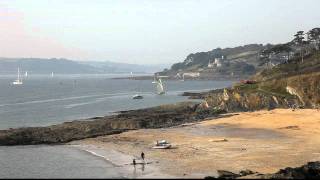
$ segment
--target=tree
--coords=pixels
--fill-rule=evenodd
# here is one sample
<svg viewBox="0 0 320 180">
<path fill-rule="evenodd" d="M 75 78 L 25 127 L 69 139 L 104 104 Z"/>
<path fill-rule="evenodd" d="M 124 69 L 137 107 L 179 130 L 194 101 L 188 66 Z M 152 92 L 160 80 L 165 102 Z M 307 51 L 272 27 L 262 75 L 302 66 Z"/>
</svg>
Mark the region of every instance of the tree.
<svg viewBox="0 0 320 180">
<path fill-rule="evenodd" d="M 292 50 L 291 45 L 290 47 L 290 43 L 285 43 L 287 44 L 280 44 L 276 45 L 269 50 L 275 54 L 278 54 L 283 52 L 287 53 L 288 58 L 286 62 L 287 64 L 289 60 L 290 62 L 290 53 Z"/>
<path fill-rule="evenodd" d="M 314 28 L 307 33 L 308 37 L 308 42 L 316 44 L 315 45 L 316 50 L 319 50 L 320 49 L 319 44 L 320 46 L 320 28 Z"/>
<path fill-rule="evenodd" d="M 299 31 L 294 35 L 295 39 L 294 37 L 293 42 L 294 42 L 298 45 L 299 45 L 303 44 L 304 38 L 305 40 L 304 34 L 305 36 L 304 31 Z"/>
<path fill-rule="evenodd" d="M 303 64 L 304 57 L 305 45 L 308 44 L 308 41 L 303 40 L 306 38 L 304 37 L 305 35 L 304 31 L 299 31 L 294 35 L 294 39 L 291 41 L 298 46 L 300 50 L 301 61 Z"/>
<path fill-rule="evenodd" d="M 260 52 L 260 58 L 259 58 L 261 62 L 260 65 L 266 64 L 270 67 L 268 68 L 272 67 L 272 65 L 270 57 L 272 55 L 276 55 L 283 52 L 287 53 L 288 59 L 286 61 L 287 64 L 290 59 L 290 52 L 292 52 L 292 49 L 290 43 L 285 43 L 287 44 L 280 44 L 272 46 L 268 47 L 270 48 L 265 49 Z"/>
<path fill-rule="evenodd" d="M 270 64 L 270 58 L 271 52 L 270 48 L 269 48 L 262 50 L 259 54 L 259 60 L 262 62 L 258 65 Z"/>
</svg>

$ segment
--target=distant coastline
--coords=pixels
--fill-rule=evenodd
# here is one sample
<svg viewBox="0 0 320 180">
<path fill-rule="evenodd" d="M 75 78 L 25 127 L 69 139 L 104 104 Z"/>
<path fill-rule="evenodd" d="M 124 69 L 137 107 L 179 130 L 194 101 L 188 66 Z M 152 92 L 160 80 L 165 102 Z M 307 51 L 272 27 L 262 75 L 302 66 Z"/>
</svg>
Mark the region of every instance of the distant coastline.
<svg viewBox="0 0 320 180">
<path fill-rule="evenodd" d="M 188 77 L 184 79 L 187 81 L 195 81 L 199 80 L 204 81 L 239 81 L 243 79 L 249 78 L 249 76 L 234 77 L 222 76 L 215 76 L 209 77 L 211 76 L 203 77 L 199 76 L 201 77 L 194 78 Z M 149 75 L 147 76 L 131 76 L 121 77 L 111 78 L 114 79 L 122 79 L 139 80 L 153 80 L 154 78 L 154 76 L 153 75 Z M 171 80 L 180 81 L 181 79 L 174 77 L 170 76 L 164 79 L 169 80 Z"/>
</svg>

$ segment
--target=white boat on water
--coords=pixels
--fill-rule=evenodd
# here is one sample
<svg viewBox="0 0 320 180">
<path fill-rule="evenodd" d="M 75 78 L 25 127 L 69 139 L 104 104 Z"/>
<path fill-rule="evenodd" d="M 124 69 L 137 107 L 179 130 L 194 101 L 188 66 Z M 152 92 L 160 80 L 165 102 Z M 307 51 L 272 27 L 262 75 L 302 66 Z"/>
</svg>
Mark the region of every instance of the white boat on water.
<svg viewBox="0 0 320 180">
<path fill-rule="evenodd" d="M 18 67 L 18 72 L 17 79 L 11 83 L 14 85 L 22 85 L 23 83 L 21 78 L 20 77 L 20 70 Z"/>
<path fill-rule="evenodd" d="M 52 77 L 54 77 L 54 73 L 52 71 L 51 76 Z"/>
<path fill-rule="evenodd" d="M 132 99 L 143 99 L 143 96 L 138 94 L 137 94 L 133 96 Z"/>
<path fill-rule="evenodd" d="M 25 72 L 25 77 L 28 77 L 28 71 Z"/>
</svg>

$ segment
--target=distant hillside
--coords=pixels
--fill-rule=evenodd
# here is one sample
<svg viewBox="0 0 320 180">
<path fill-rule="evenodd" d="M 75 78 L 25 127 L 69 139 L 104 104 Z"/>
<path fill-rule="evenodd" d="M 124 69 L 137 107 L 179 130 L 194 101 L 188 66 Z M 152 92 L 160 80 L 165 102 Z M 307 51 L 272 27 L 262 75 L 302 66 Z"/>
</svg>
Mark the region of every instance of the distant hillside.
<svg viewBox="0 0 320 180">
<path fill-rule="evenodd" d="M 100 61 L 88 61 L 84 62 L 81 62 L 81 64 L 84 64 L 92 66 L 100 69 L 104 72 L 110 72 L 119 73 L 123 72 L 128 73 L 128 72 L 141 73 L 153 73 L 161 71 L 164 69 L 169 67 L 170 65 L 165 64 L 149 65 L 130 64 L 124 63 L 119 63 L 107 61 L 102 62 Z"/>
<path fill-rule="evenodd" d="M 57 59 L 53 58 L 53 59 L 30 58 L 29 58 L 0 58 L 0 73 L 3 74 L 9 74 L 16 73 L 18 66 L 24 73 L 24 71 L 28 71 L 29 73 L 42 74 L 47 74 L 52 72 L 64 74 L 90 73 L 96 73 L 103 72 L 98 69 L 91 66 L 86 65 L 78 63 L 78 62 L 65 59 Z"/>
<path fill-rule="evenodd" d="M 90 61 L 82 62 L 65 59 L 54 59 L 56 58 L 51 59 L 33 58 L 0 58 L 0 74 L 12 74 L 17 72 L 18 66 L 22 72 L 28 71 L 29 73 L 40 74 L 47 74 L 52 72 L 60 74 L 80 74 L 103 73 L 128 73 L 132 72 L 137 73 L 152 73 L 163 70 L 167 66 L 163 65 L 140 65 L 120 63 L 108 62 L 110 61 L 104 62 L 98 62 Z"/>
<path fill-rule="evenodd" d="M 217 48 L 207 52 L 201 52 L 189 54 L 184 61 L 179 63 L 173 64 L 169 70 L 161 72 L 161 74 L 170 75 L 174 75 L 178 73 L 193 72 L 199 72 L 204 76 L 213 78 L 216 77 L 228 77 L 235 76 L 240 77 L 245 76 L 252 75 L 256 73 L 257 69 L 262 69 L 259 57 L 259 53 L 264 49 L 268 48 L 273 45 L 251 44 L 248 45 L 235 47 L 233 48 L 223 48 L 225 49 Z"/>
</svg>

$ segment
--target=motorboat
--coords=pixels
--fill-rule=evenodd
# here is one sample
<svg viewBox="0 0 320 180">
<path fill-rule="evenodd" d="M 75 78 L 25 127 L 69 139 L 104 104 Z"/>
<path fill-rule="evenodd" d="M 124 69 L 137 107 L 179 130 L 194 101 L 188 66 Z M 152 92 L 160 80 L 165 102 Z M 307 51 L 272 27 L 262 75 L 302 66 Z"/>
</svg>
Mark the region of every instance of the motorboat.
<svg viewBox="0 0 320 180">
<path fill-rule="evenodd" d="M 143 96 L 138 94 L 137 94 L 133 96 L 132 99 L 143 99 Z"/>
</svg>

